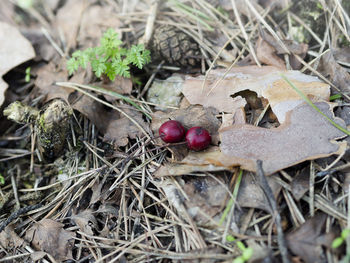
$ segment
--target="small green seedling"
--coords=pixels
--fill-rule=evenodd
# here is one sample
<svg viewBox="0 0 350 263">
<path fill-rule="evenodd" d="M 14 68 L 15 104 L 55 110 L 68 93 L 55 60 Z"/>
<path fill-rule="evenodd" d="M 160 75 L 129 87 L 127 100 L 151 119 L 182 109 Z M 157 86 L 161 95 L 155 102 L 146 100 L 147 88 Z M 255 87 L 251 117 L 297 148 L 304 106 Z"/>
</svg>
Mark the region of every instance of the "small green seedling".
<svg viewBox="0 0 350 263">
<path fill-rule="evenodd" d="M 22 8 L 24 9 L 28 9 L 33 7 L 33 0 L 17 0 L 17 4 Z"/>
<path fill-rule="evenodd" d="M 4 185 L 5 184 L 5 180 L 3 175 L 1 173 L 0 176 L 0 185 Z"/>
<path fill-rule="evenodd" d="M 67 61 L 67 68 L 70 75 L 77 71 L 81 67 L 85 69 L 87 68 L 88 63 L 90 63 L 92 70 L 99 79 L 102 75 L 106 75 L 112 82 L 117 75 L 124 77 L 130 77 L 130 64 L 134 65 L 139 68 L 142 69 L 144 65 L 151 61 L 150 52 L 142 44 L 134 45 L 129 49 L 123 48 L 121 47 L 122 43 L 114 29 L 110 28 L 104 34 L 100 41 L 100 46 L 89 48 L 82 51 L 80 50 L 76 51 L 72 54 L 72 58 Z"/>
<path fill-rule="evenodd" d="M 350 229 L 348 228 L 347 228 L 343 230 L 342 229 L 341 236 L 338 237 L 333 240 L 332 244 L 332 248 L 335 249 L 341 246 L 349 235 L 350 233 Z"/>
<path fill-rule="evenodd" d="M 30 82 L 31 76 L 31 72 L 30 74 L 31 70 L 31 67 L 27 67 L 25 71 L 25 82 L 28 82 L 26 83 Z"/>
<path fill-rule="evenodd" d="M 243 242 L 239 241 L 237 241 L 236 244 L 238 248 L 242 251 L 242 255 L 234 259 L 232 263 L 244 263 L 246 262 L 252 257 L 253 253 L 253 249 L 249 247 L 246 247 Z M 235 240 L 235 238 L 231 235 L 227 235 L 226 238 L 227 241 L 230 242 L 234 242 Z"/>
<path fill-rule="evenodd" d="M 330 96 L 329 100 L 332 101 L 334 101 L 342 98 L 342 95 L 340 94 L 335 94 L 331 96 Z"/>
</svg>

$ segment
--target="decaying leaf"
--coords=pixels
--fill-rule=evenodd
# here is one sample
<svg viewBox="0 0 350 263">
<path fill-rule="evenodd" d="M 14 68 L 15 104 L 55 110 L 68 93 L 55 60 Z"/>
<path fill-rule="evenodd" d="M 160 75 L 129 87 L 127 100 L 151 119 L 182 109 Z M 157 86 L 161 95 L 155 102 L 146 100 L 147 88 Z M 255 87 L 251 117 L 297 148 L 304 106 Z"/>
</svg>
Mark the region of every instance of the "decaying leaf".
<svg viewBox="0 0 350 263">
<path fill-rule="evenodd" d="M 30 241 L 33 247 L 38 250 L 41 250 L 53 256 L 57 260 L 63 261 L 64 260 L 73 259 L 72 254 L 72 250 L 75 234 L 73 232 L 63 229 L 63 224 L 50 219 L 42 219 L 31 227 L 26 234 L 26 240 Z"/>
<path fill-rule="evenodd" d="M 204 80 L 203 76 L 186 78 L 183 89 L 183 94 L 191 104 L 199 104 L 205 107 L 213 107 L 220 111 L 231 113 L 235 111 L 237 108 L 244 107 L 245 101 L 239 96 L 232 98 L 231 96 L 243 90 L 250 90 L 257 93 L 258 96 L 266 98 L 269 102 L 272 110 L 277 117 L 280 123 L 284 122 L 286 113 L 304 102 L 300 97 L 296 91 L 292 88 L 282 79 L 281 74 L 283 74 L 300 90 L 314 101 L 329 100 L 330 90 L 328 85 L 319 81 L 316 77 L 306 75 L 298 71 L 284 71 L 271 66 L 260 67 L 254 66 L 246 66 L 231 69 L 221 81 L 220 79 L 225 75 L 225 70 L 220 69 L 211 71 L 206 81 L 203 89 L 201 88 Z"/>
<path fill-rule="evenodd" d="M 255 164 L 258 159 L 263 160 L 263 168 L 266 174 L 271 174 L 277 171 L 304 161 L 329 156 L 333 154 L 339 154 L 345 150 L 346 142 L 338 143 L 334 140 L 344 137 L 344 133 L 339 130 L 331 124 L 328 120 L 307 104 L 303 104 L 298 106 L 287 114 L 286 120 L 280 127 L 273 129 L 267 129 L 245 124 L 246 125 L 235 125 L 227 127 L 220 131 L 221 143 L 220 148 L 223 154 L 227 156 L 233 160 L 238 158 L 246 160 L 241 164 L 243 169 L 255 171 Z M 335 118 L 331 109 L 331 105 L 325 102 L 315 103 L 319 109 L 330 118 L 343 127 L 345 126 L 344 121 L 338 118 Z"/>
<path fill-rule="evenodd" d="M 263 63 L 267 65 L 274 66 L 280 69 L 285 70 L 286 68 L 284 61 L 279 57 L 277 56 L 275 48 L 263 39 L 264 38 L 259 37 L 256 44 L 256 51 L 258 60 Z"/>
<path fill-rule="evenodd" d="M 203 222 L 207 222 L 208 218 L 212 218 L 216 215 L 222 210 L 226 203 L 228 196 L 228 191 L 225 187 L 226 183 L 222 177 L 217 176 L 216 180 L 211 177 L 193 177 L 186 181 L 183 187 L 184 192 L 186 193 L 186 197 L 184 203 L 190 215 L 197 220 Z"/>
<path fill-rule="evenodd" d="M 164 80 L 155 79 L 147 93 L 147 101 L 157 104 L 154 109 L 161 110 L 166 110 L 168 106 L 178 107 L 181 99 L 182 93 L 181 93 L 184 80 L 182 76 L 177 74 L 175 74 L 170 77 Z"/>
<path fill-rule="evenodd" d="M 348 71 L 336 62 L 336 61 L 332 52 L 330 51 L 323 56 L 321 60 L 320 69 L 319 69 L 325 76 L 330 78 L 330 81 L 342 91 L 342 92 L 347 93 L 349 92 L 350 82 L 350 75 Z M 340 56 L 339 54 L 338 52 L 338 56 Z"/>
<path fill-rule="evenodd" d="M 261 31 L 261 37 L 263 41 L 270 45 L 271 48 L 273 48 L 273 52 L 272 56 L 274 57 L 278 55 L 289 54 L 289 62 L 293 70 L 294 69 L 299 69 L 302 65 L 300 61 L 294 56 L 297 55 L 303 59 L 306 55 L 308 50 L 308 45 L 303 43 L 297 43 L 296 41 L 290 40 L 281 40 L 284 45 L 284 47 L 282 47 L 280 43 L 271 35 L 264 31 Z"/>
<path fill-rule="evenodd" d="M 142 137 L 143 133 L 130 119 L 114 110 L 106 110 L 103 104 L 100 103 L 87 96 L 77 93 L 76 93 L 74 98 L 70 98 L 72 108 L 79 111 L 86 116 L 95 124 L 106 140 L 111 140 L 118 146 L 125 146 L 128 142 L 128 138 L 134 139 L 138 136 Z M 142 114 L 129 106 L 123 105 L 122 110 L 131 118 L 143 128 L 146 132 L 149 131 L 148 125 L 143 119 Z"/>
<path fill-rule="evenodd" d="M 1 77 L 11 69 L 20 64 L 35 57 L 35 53 L 33 48 L 29 41 L 21 35 L 20 31 L 15 27 L 10 25 L 3 22 L 0 22 L 0 77 L 0 107 L 4 101 L 5 92 L 8 86 Z"/>
<path fill-rule="evenodd" d="M 68 0 L 63 7 L 58 10 L 54 23 L 56 28 L 58 29 L 58 35 L 63 34 L 65 40 L 68 47 L 73 47 L 75 46 L 82 15 L 83 12 L 86 7 L 87 3 L 86 1 L 80 1 Z"/>
<path fill-rule="evenodd" d="M 12 225 L 6 226 L 4 230 L 0 232 L 0 244 L 3 248 L 10 249 L 15 249 L 22 246 L 25 242 L 24 239 L 23 239 L 17 235 L 17 234 L 14 230 Z"/>
<path fill-rule="evenodd" d="M 205 151 L 197 152 L 191 152 L 180 162 L 163 166 L 156 172 L 156 176 L 173 175 L 180 175 L 190 173 L 196 171 L 215 171 L 227 169 L 240 165 L 243 170 L 256 171 L 256 161 L 259 159 L 263 161 L 263 168 L 266 174 L 269 175 L 286 168 L 305 161 L 342 153 L 346 147 L 346 142 L 336 142 L 337 139 L 344 137 L 344 133 L 337 129 L 315 110 L 307 104 L 303 104 L 288 113 L 285 123 L 277 128 L 268 129 L 245 124 L 236 124 L 227 127 L 220 130 L 220 135 L 221 141 L 220 148 L 215 147 L 211 147 Z M 330 118 L 343 127 L 345 126 L 343 120 L 334 117 L 331 105 L 325 102 L 315 103 L 319 109 Z"/>
<path fill-rule="evenodd" d="M 322 248 L 321 245 L 325 245 L 330 247 L 331 242 L 334 238 L 334 233 L 324 234 L 324 225 L 327 218 L 325 214 L 316 214 L 315 216 L 309 219 L 297 229 L 293 232 L 289 233 L 286 237 L 289 249 L 295 254 L 299 256 L 307 263 L 321 262 L 326 262 L 325 256 L 322 252 Z M 326 238 L 327 234 L 333 236 L 333 238 Z M 328 240 L 328 245 L 323 241 Z"/>
<path fill-rule="evenodd" d="M 180 178 L 177 185 L 172 179 L 165 179 L 158 185 L 163 189 L 165 194 L 170 202 L 185 219 L 187 213 L 198 222 L 205 223 L 212 220 L 223 208 L 225 206 L 228 195 L 228 191 L 225 187 L 225 180 L 221 177 L 216 177 L 217 179 L 210 177 L 192 177 L 185 180 L 181 179 Z"/>
<path fill-rule="evenodd" d="M 91 209 L 87 209 L 75 215 L 72 215 L 72 219 L 77 225 L 80 229 L 81 231 L 89 235 L 94 235 L 94 230 L 96 229 L 97 225 L 97 221 L 94 215 L 93 216 L 93 212 Z"/>
<path fill-rule="evenodd" d="M 106 129 L 106 131 L 104 134 L 104 138 L 107 140 L 112 140 L 118 146 L 125 146 L 128 142 L 128 138 L 134 139 L 138 137 L 144 137 L 144 133 L 128 118 L 120 114 L 118 118 L 115 111 L 105 115 L 105 119 L 102 124 Z M 143 120 L 143 114 L 130 107 L 124 106 L 123 111 L 137 123 L 147 132 L 149 132 L 149 127 L 147 123 Z"/>
<path fill-rule="evenodd" d="M 309 190 L 310 184 L 309 179 L 310 181 L 310 167 L 307 167 L 303 169 L 294 177 L 292 182 L 291 183 L 291 191 L 293 195 L 294 198 L 298 201 L 303 197 L 305 193 Z"/>
<path fill-rule="evenodd" d="M 160 167 L 155 173 L 155 177 L 170 176 L 168 175 L 174 176 L 188 174 L 192 172 L 209 171 L 213 172 L 214 171 L 222 171 L 230 168 L 224 164 L 221 160 L 223 156 L 219 148 L 213 146 L 204 151 L 196 152 L 190 151 L 184 159 L 179 162 L 166 165 Z M 227 160 L 227 164 L 229 164 L 229 160 Z M 238 167 L 238 161 L 236 165 Z"/>
<path fill-rule="evenodd" d="M 253 176 L 249 174 L 245 174 L 242 178 L 241 184 L 239 190 L 237 198 L 237 202 L 240 207 L 245 207 L 261 209 L 267 211 L 265 212 L 270 212 L 271 210 L 268 200 L 261 187 L 258 180 L 256 180 Z M 272 177 L 267 177 L 267 181 L 272 190 L 276 199 L 281 189 L 281 185 L 277 183 L 274 176 L 270 176 Z"/>
<path fill-rule="evenodd" d="M 69 95 L 74 89 L 63 87 L 59 87 L 55 85 L 55 82 L 63 81 L 67 81 L 68 77 L 68 73 L 56 67 L 55 63 L 49 63 L 39 69 L 37 73 L 37 77 L 35 81 L 35 85 L 39 88 L 39 93 L 45 95 L 46 101 L 55 98 L 60 98 L 67 101 Z"/>
<path fill-rule="evenodd" d="M 84 11 L 81 18 L 79 31 L 78 38 L 79 45 L 84 48 L 98 45 L 100 38 L 103 34 L 108 28 L 113 28 L 118 30 L 121 26 L 121 22 L 119 17 L 115 15 L 115 8 L 110 5 L 100 5 L 92 4 L 87 7 Z"/>
<path fill-rule="evenodd" d="M 116 76 L 115 80 L 113 82 L 103 83 L 93 83 L 92 86 L 96 86 L 98 87 L 100 86 L 105 89 L 109 91 L 115 92 L 121 94 L 131 94 L 133 84 L 131 79 L 119 76 Z M 114 101 L 115 99 L 115 97 L 110 97 L 113 98 L 109 101 Z M 105 97 L 108 98 L 108 96 Z"/>
</svg>

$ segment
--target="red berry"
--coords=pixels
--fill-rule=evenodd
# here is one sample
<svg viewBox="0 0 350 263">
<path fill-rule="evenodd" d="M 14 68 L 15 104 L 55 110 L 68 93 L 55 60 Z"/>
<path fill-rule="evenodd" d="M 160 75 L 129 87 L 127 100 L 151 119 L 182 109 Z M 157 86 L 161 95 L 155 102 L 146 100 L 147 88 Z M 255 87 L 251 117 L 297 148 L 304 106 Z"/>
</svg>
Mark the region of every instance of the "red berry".
<svg viewBox="0 0 350 263">
<path fill-rule="evenodd" d="M 172 143 L 179 142 L 184 138 L 185 134 L 185 130 L 181 123 L 175 120 L 171 120 L 162 124 L 160 128 L 159 129 L 159 134 L 162 140 L 167 143 Z"/>
<path fill-rule="evenodd" d="M 186 140 L 188 148 L 192 150 L 197 151 L 203 150 L 207 148 L 211 142 L 211 137 L 208 131 L 207 130 L 200 127 L 192 127 L 187 131 L 186 136 Z"/>
</svg>

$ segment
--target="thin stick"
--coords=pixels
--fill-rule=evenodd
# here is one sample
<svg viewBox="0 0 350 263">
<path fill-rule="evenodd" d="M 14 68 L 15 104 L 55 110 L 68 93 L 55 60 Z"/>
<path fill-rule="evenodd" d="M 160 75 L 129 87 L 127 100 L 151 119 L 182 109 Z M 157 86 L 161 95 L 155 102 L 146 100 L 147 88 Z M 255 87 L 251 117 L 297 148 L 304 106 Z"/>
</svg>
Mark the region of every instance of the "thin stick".
<svg viewBox="0 0 350 263">
<path fill-rule="evenodd" d="M 271 213 L 274 219 L 276 225 L 277 231 L 277 237 L 279 249 L 282 257 L 282 262 L 285 263 L 290 263 L 290 261 L 288 255 L 288 251 L 285 238 L 284 237 L 281 221 L 281 218 L 277 208 L 277 204 L 273 193 L 272 190 L 267 181 L 263 170 L 262 165 L 263 164 L 261 160 L 257 160 L 257 174 L 259 178 L 260 183 L 260 187 L 261 187 L 267 199 L 270 206 Z"/>
<path fill-rule="evenodd" d="M 28 212 L 36 209 L 41 207 L 43 205 L 40 203 L 38 204 L 29 206 L 22 208 L 19 209 L 11 214 L 5 221 L 1 223 L 0 228 L 0 232 L 2 232 L 5 228 L 8 225 L 13 221 L 22 215 Z"/>
</svg>

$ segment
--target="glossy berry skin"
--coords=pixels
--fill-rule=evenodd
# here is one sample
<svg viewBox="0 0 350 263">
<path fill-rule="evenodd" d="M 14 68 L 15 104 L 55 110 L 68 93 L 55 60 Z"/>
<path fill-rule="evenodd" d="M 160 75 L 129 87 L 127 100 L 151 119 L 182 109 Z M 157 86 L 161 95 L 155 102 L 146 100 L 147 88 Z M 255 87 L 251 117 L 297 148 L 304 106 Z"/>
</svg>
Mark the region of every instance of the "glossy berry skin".
<svg viewBox="0 0 350 263">
<path fill-rule="evenodd" d="M 192 127 L 187 131 L 186 136 L 186 140 L 188 148 L 195 151 L 199 151 L 203 150 L 207 148 L 211 142 L 211 137 L 209 133 L 206 129 L 199 127 Z"/>
<path fill-rule="evenodd" d="M 175 120 L 171 120 L 162 124 L 160 128 L 159 129 L 159 134 L 162 140 L 167 143 L 174 143 L 182 141 L 185 135 L 185 130 L 181 123 Z"/>
</svg>

